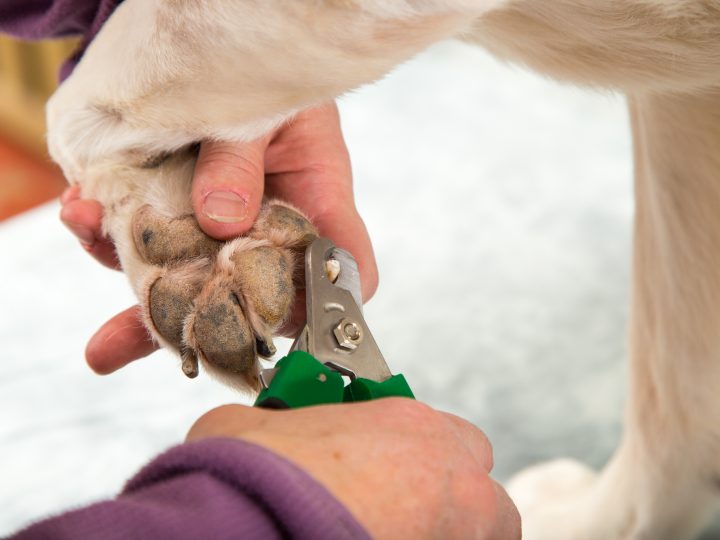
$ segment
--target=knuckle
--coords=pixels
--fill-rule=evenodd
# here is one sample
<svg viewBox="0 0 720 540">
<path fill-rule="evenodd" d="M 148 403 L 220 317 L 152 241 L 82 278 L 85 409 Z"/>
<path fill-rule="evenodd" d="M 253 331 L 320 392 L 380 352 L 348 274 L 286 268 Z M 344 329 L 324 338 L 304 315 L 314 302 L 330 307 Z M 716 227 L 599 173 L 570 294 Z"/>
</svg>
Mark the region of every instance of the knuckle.
<svg viewBox="0 0 720 540">
<path fill-rule="evenodd" d="M 242 407 L 241 405 L 227 404 L 215 408 L 205 413 L 199 418 L 195 422 L 190 429 L 188 433 L 187 439 L 190 440 L 212 436 L 218 432 L 218 428 L 227 424 L 228 420 L 234 416 Z"/>
<path fill-rule="evenodd" d="M 241 180 L 251 179 L 256 180 L 263 180 L 264 164 L 262 154 L 258 153 L 241 151 L 238 148 L 226 145 L 220 145 L 208 150 L 202 155 L 202 159 L 198 164 L 208 182 L 214 183 L 218 181 L 231 181 L 235 183 Z"/>
<path fill-rule="evenodd" d="M 443 428 L 444 424 L 440 413 L 424 403 L 413 399 L 397 397 L 382 400 L 383 406 L 387 408 L 388 415 L 392 417 L 414 425 L 416 424 L 430 430 L 437 430 Z"/>
</svg>

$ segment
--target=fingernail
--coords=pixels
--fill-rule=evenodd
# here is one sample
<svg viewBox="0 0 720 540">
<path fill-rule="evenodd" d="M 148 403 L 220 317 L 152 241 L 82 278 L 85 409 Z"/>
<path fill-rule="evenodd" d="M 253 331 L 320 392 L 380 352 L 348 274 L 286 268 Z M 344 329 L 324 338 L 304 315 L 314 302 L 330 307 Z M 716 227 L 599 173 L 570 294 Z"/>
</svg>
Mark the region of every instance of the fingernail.
<svg viewBox="0 0 720 540">
<path fill-rule="evenodd" d="M 83 245 L 91 247 L 93 246 L 96 240 L 93 231 L 89 228 L 83 225 L 72 222 L 64 221 L 63 222 L 74 235 L 80 240 Z"/>
<path fill-rule="evenodd" d="M 204 200 L 203 211 L 206 216 L 215 221 L 222 223 L 235 223 L 243 221 L 248 216 L 247 201 L 236 193 L 228 191 L 219 191 L 209 193 Z"/>
</svg>

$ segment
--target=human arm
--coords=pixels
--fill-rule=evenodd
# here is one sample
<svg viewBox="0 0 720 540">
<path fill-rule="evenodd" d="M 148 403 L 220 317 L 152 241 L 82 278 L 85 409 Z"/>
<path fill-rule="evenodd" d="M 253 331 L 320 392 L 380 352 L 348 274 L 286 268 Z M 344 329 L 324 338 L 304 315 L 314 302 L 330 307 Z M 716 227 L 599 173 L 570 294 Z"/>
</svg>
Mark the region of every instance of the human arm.
<svg viewBox="0 0 720 540">
<path fill-rule="evenodd" d="M 239 440 L 217 438 L 176 446 L 156 458 L 131 479 L 116 498 L 64 513 L 34 524 L 12 536 L 12 540 L 99 538 L 106 540 L 136 538 L 184 540 L 203 538 L 223 539 L 266 540 L 285 538 L 311 538 L 321 540 L 366 540 L 369 536 L 341 504 L 320 485 L 290 462 L 259 446 Z"/>
<path fill-rule="evenodd" d="M 518 512 L 501 487 L 489 477 L 493 452 L 484 434 L 466 421 L 411 400 L 394 398 L 347 405 L 324 406 L 288 411 L 270 411 L 234 405 L 215 409 L 198 420 L 188 434 L 188 442 L 165 453 L 141 471 L 114 500 L 101 503 L 42 522 L 18 534 L 13 540 L 51 536 L 55 538 L 101 537 L 106 538 L 146 537 L 157 538 L 312 538 L 387 538 L 509 540 L 521 537 Z"/>
<path fill-rule="evenodd" d="M 213 437 L 234 437 L 266 447 L 296 464 L 327 488 L 376 539 L 394 538 L 498 539 L 509 540 L 520 538 L 520 520 L 514 505 L 501 486 L 490 477 L 493 461 L 491 446 L 484 434 L 469 422 L 450 414 L 439 412 L 417 401 L 400 398 L 392 398 L 362 403 L 313 407 L 282 412 L 237 406 L 227 406 L 215 409 L 198 420 L 189 433 L 188 440 L 195 441 Z"/>
<path fill-rule="evenodd" d="M 57 38 L 69 36 L 83 36 L 77 51 L 61 66 L 60 79 L 65 79 L 74 69 L 87 46 L 99 31 L 121 0 L 48 0 L 40 2 L 32 2 L 13 0 L 0 0 L 0 32 L 9 34 L 21 39 L 32 40 Z"/>
</svg>

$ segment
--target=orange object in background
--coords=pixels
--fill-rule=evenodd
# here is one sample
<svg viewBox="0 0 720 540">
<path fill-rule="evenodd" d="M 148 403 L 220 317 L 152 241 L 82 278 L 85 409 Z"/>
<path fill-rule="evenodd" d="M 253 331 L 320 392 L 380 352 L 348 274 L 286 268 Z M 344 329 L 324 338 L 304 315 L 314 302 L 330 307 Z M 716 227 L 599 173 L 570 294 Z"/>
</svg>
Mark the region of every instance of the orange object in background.
<svg viewBox="0 0 720 540">
<path fill-rule="evenodd" d="M 57 197 L 62 191 L 66 184 L 58 168 L 51 163 L 45 148 L 44 104 L 55 88 L 60 65 L 77 45 L 77 40 L 22 42 L 0 35 L 0 221 Z"/>
<path fill-rule="evenodd" d="M 0 220 L 6 219 L 59 196 L 67 185 L 61 171 L 46 158 L 42 159 L 0 138 Z"/>
</svg>

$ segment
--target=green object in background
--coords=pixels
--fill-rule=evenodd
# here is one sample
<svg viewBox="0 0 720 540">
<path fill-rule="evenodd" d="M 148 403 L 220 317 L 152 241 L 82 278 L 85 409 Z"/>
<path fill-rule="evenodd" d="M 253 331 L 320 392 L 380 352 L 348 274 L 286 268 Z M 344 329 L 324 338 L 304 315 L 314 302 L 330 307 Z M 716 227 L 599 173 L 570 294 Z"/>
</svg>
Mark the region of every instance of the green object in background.
<svg viewBox="0 0 720 540">
<path fill-rule="evenodd" d="M 314 405 L 362 401 L 394 396 L 415 398 L 403 375 L 395 375 L 385 381 L 379 382 L 361 378 L 354 379 L 346 388 L 341 374 L 324 365 L 307 352 L 296 350 L 277 362 L 275 375 L 267 388 L 262 391 L 255 402 L 256 406 L 275 409 L 296 408 Z"/>
</svg>

